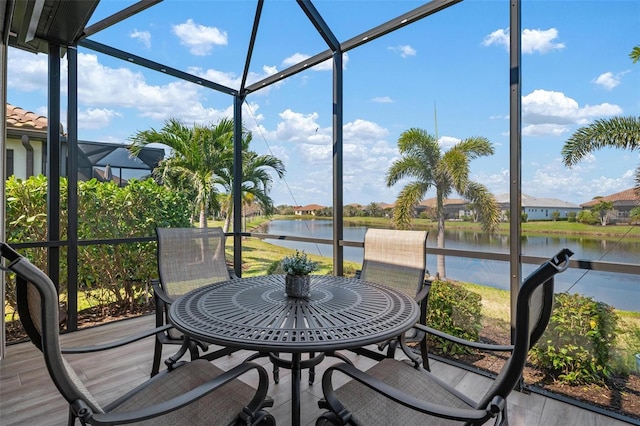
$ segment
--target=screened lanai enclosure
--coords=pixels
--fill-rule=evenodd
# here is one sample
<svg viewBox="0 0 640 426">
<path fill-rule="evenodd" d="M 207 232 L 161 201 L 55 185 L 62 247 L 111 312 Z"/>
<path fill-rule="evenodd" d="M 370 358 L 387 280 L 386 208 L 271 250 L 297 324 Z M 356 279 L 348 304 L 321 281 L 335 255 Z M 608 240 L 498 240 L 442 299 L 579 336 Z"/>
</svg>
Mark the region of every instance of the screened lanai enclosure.
<svg viewBox="0 0 640 426">
<path fill-rule="evenodd" d="M 156 21 L 167 1 L 114 2 L 94 0 L 8 0 L 0 3 L 1 62 L 0 98 L 7 104 L 7 70 L 12 53 L 20 50 L 46 59 L 48 123 L 66 122 L 67 134 L 63 137 L 51 125 L 47 134 L 47 176 L 46 231 L 41 239 L 14 239 L 6 230 L 6 187 L 2 201 L 2 240 L 38 260 L 64 294 L 65 332 L 72 332 L 83 326 L 78 323 L 79 297 L 86 283 L 80 277 L 82 262 L 94 253 L 103 253 L 95 260 L 109 265 L 111 254 L 123 248 L 155 258 L 155 222 L 128 233 L 116 229 L 85 239 L 77 237 L 88 218 L 83 216 L 76 173 L 68 173 L 68 186 L 61 188 L 59 177 L 74 169 L 103 180 L 117 175 L 119 181 L 144 177 L 166 154 L 162 146 L 149 148 L 143 157 L 132 158 L 126 148 L 133 134 L 124 134 L 114 125 L 104 135 L 118 135 L 121 144 L 95 144 L 82 135 L 91 119 L 79 105 L 78 98 L 89 99 L 89 108 L 114 117 L 101 97 L 110 90 L 121 94 L 126 117 L 136 115 L 135 131 L 147 130 L 145 119 L 154 120 L 153 128 L 161 128 L 161 118 L 185 116 L 187 125 L 198 121 L 197 115 L 208 113 L 200 103 L 167 105 L 155 88 L 162 87 L 172 91 L 193 91 L 215 101 L 234 122 L 232 180 L 230 191 L 233 213 L 231 228 L 227 234 L 228 258 L 237 276 L 243 276 L 244 246 L 253 239 L 311 242 L 325 247 L 335 275 L 345 275 L 345 249 L 364 245 L 345 236 L 345 204 L 351 203 L 352 193 L 367 188 L 351 186 L 355 175 L 362 173 L 368 159 L 365 153 L 352 171 L 344 158 L 359 153 L 369 134 L 352 141 L 360 100 L 354 88 L 367 93 L 382 80 L 397 79 L 397 91 L 410 91 L 429 85 L 460 86 L 474 97 L 473 87 L 484 85 L 472 72 L 490 62 L 497 68 L 493 97 L 501 101 L 504 132 L 501 146 L 508 159 L 496 173 L 507 177 L 509 209 L 504 212 L 506 225 L 501 236 L 506 241 L 506 249 L 445 248 L 435 244 L 435 230 L 428 239 L 427 258 L 441 255 L 464 262 L 468 269 L 486 272 L 498 263 L 510 298 L 505 307 L 513 329 L 518 291 L 525 271 L 546 260 L 545 242 L 528 251 L 523 250 L 522 211 L 523 159 L 531 153 L 523 142 L 523 85 L 529 77 L 523 67 L 523 21 L 534 28 L 536 19 L 527 20 L 527 2 L 508 0 L 492 2 L 492 12 L 499 9 L 499 16 L 488 15 L 480 2 L 452 0 L 377 2 L 277 1 L 185 1 L 182 8 L 204 25 L 225 14 L 241 15 L 244 26 L 234 29 L 234 49 L 241 49 L 242 60 L 214 64 L 227 72 L 218 72 L 196 45 L 157 45 L 147 39 L 147 49 L 133 45 L 131 39 L 142 40 L 144 23 Z M 258 106 L 266 97 L 286 115 L 301 97 L 310 97 L 305 88 L 314 83 L 323 95 L 314 100 L 329 124 L 311 129 L 306 137 L 315 144 L 313 152 L 323 172 L 308 179 L 331 197 L 331 236 L 273 235 L 245 230 L 243 210 L 251 209 L 243 199 L 243 127 L 251 127 L 255 143 L 284 136 L 264 128 Z M 625 276 L 624 298 L 640 300 L 640 244 L 636 233 L 624 237 L 633 256 L 611 262 L 604 254 L 617 237 L 602 242 L 601 255 L 575 256 L 570 262 L 573 284 L 584 274 L 600 273 L 607 277 Z M 434 48 L 433 62 L 439 63 L 436 46 L 468 58 L 464 69 L 438 71 L 439 67 L 394 76 L 395 67 L 386 65 L 383 53 L 416 40 L 404 38 L 409 27 L 421 30 L 417 38 Z M 500 61 L 470 55 L 455 37 L 467 20 L 486 19 L 495 27 L 505 28 L 502 41 L 507 52 Z M 101 72 L 107 67 L 144 88 L 85 87 L 89 72 Z M 415 103 L 399 106 L 409 115 L 415 109 L 425 122 L 397 123 L 403 127 L 432 127 L 436 102 L 417 93 Z M 146 277 L 114 277 L 145 289 L 156 272 L 151 266 Z M 173 53 L 179 48 L 195 51 L 193 64 L 177 60 Z M 263 65 L 277 62 L 267 56 L 278 50 L 289 57 L 277 69 Z M 296 9 L 298 21 L 279 21 L 282 8 Z M 450 24 L 450 33 L 430 33 L 431 21 Z M 575 10 L 565 6 L 550 10 L 568 19 Z M 288 96 L 281 94 L 287 82 L 295 82 L 297 92 Z M 79 62 L 98 58 L 101 66 L 79 67 Z M 136 163 L 141 171 L 128 177 L 118 175 L 122 169 L 136 170 Z M 361 8 L 376 10 L 367 20 L 358 15 Z M 362 53 L 374 50 L 379 61 L 369 62 Z M 637 318 L 640 306 L 632 304 L 628 318 Z M 3 357 L 7 334 L 3 326 L 0 353 Z M 293 163 L 304 152 L 300 149 L 289 154 Z M 466 114 L 464 97 L 458 101 L 459 113 Z M 8 318 L 11 303 L 3 304 L 3 318 Z M 10 287 L 3 287 L 3 299 L 11 298 Z M 387 168 L 398 153 L 387 153 Z M 181 31 L 195 30 L 198 25 L 183 25 Z M 322 78 L 314 79 L 319 69 L 327 70 Z M 0 120 L 5 135 L 6 117 Z M 158 31 L 177 31 L 176 26 Z M 161 104 L 162 114 L 152 108 Z M 555 186 L 563 185 L 559 174 Z M 144 71 L 148 81 L 140 83 Z M 394 102 L 380 98 L 379 103 Z"/>
</svg>

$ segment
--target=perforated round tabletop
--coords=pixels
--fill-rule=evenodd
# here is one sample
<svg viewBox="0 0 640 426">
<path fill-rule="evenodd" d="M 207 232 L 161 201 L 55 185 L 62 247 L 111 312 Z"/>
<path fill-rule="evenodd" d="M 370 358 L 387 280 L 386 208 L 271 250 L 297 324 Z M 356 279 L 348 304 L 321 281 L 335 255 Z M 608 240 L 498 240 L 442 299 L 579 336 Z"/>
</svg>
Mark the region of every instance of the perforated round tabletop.
<svg viewBox="0 0 640 426">
<path fill-rule="evenodd" d="M 306 352 L 353 348 L 379 342 L 399 335 L 410 328 L 418 319 L 418 306 L 414 300 L 400 291 L 358 279 L 332 276 L 311 276 L 309 298 L 290 298 L 285 295 L 284 275 L 270 275 L 225 281 L 194 290 L 180 297 L 172 303 L 170 310 L 170 320 L 178 330 L 196 339 L 220 345 L 260 351 Z"/>
</svg>

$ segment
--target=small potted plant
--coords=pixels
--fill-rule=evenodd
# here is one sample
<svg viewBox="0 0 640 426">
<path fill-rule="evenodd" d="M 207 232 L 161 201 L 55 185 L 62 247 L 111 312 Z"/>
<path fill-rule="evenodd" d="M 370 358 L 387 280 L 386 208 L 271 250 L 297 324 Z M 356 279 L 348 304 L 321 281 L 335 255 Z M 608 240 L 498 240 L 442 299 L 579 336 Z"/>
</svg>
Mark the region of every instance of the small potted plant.
<svg viewBox="0 0 640 426">
<path fill-rule="evenodd" d="M 296 250 L 295 254 L 284 258 L 281 262 L 281 267 L 286 274 L 285 279 L 285 288 L 287 296 L 292 297 L 308 297 L 310 289 L 310 279 L 309 274 L 317 269 L 318 263 L 309 259 L 306 253 Z"/>
</svg>

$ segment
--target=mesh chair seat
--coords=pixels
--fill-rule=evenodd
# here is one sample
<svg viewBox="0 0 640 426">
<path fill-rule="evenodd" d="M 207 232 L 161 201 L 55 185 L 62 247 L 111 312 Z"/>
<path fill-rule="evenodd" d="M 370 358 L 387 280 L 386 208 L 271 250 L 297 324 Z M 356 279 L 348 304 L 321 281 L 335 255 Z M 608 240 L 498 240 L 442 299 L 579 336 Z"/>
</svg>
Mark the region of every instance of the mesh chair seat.
<svg viewBox="0 0 640 426">
<path fill-rule="evenodd" d="M 153 284 L 154 298 L 156 305 L 156 326 L 160 327 L 168 323 L 168 311 L 170 303 L 176 298 L 192 290 L 211 284 L 233 278 L 226 263 L 225 252 L 225 236 L 221 227 L 212 228 L 157 228 L 158 246 L 157 254 L 158 262 L 159 281 Z M 151 375 L 158 374 L 164 345 L 182 345 L 183 337 L 181 333 L 172 328 L 157 335 L 154 350 L 154 357 Z M 201 357 L 200 349 L 206 350 L 209 345 L 199 342 L 191 342 L 189 349 L 192 360 Z M 208 361 L 233 352 L 233 350 L 226 348 L 206 354 Z M 173 356 L 168 362 L 176 362 Z"/>
<path fill-rule="evenodd" d="M 330 410 L 319 418 L 316 425 L 359 425 L 419 424 L 440 425 L 463 424 L 484 424 L 492 418 L 497 416 L 495 424 L 508 425 L 506 399 L 520 381 L 529 350 L 538 340 L 549 322 L 553 305 L 554 275 L 565 270 L 573 253 L 565 248 L 559 253 L 547 261 L 526 278 L 518 293 L 513 347 L 467 342 L 420 324 L 414 326 L 426 334 L 430 333 L 445 338 L 450 337 L 458 343 L 485 350 L 508 351 L 511 355 L 498 375 L 479 400 L 475 401 L 435 377 L 428 371 L 404 361 L 386 358 L 366 372 L 360 371 L 348 363 L 335 364 L 325 371 L 322 382 L 324 399 L 319 402 L 319 406 Z M 333 377 L 336 373 L 350 377 L 351 381 L 337 389 L 333 389 Z"/>
<path fill-rule="evenodd" d="M 205 398 L 200 399 L 185 407 L 171 412 L 162 417 L 134 423 L 136 425 L 165 425 L 169 426 L 178 425 L 190 426 L 199 425 L 225 424 L 221 419 L 234 419 L 243 409 L 246 404 L 255 395 L 255 390 L 246 383 L 236 380 L 223 386 Z M 170 387 L 165 381 L 152 382 L 118 404 L 110 408 L 109 412 L 118 413 L 143 408 L 177 397 L 219 376 L 223 371 L 206 360 L 198 359 L 182 366 L 172 371 Z"/>
<path fill-rule="evenodd" d="M 358 381 L 351 380 L 336 390 L 336 394 L 341 403 L 350 408 L 353 421 L 357 424 L 371 426 L 388 426 L 389 419 L 395 419 L 393 424 L 406 425 L 434 425 L 438 426 L 459 425 L 459 421 L 437 418 L 428 415 L 395 403 L 381 394 L 361 385 Z M 367 370 L 367 374 L 418 399 L 449 407 L 462 408 L 473 408 L 474 404 L 470 404 L 468 399 L 422 369 L 416 369 L 405 363 L 386 358 Z"/>
<path fill-rule="evenodd" d="M 182 362 L 154 376 L 111 403 L 103 406 L 90 392 L 69 363 L 64 359 L 60 345 L 58 323 L 58 296 L 56 288 L 48 276 L 6 244 L 1 243 L 1 255 L 10 261 L 8 269 L 16 274 L 17 303 L 20 320 L 31 341 L 43 353 L 50 376 L 57 389 L 69 404 L 69 425 L 73 425 L 78 417 L 83 424 L 102 425 L 111 424 L 180 425 L 203 425 L 256 424 L 273 425 L 276 420 L 262 408 L 273 405 L 273 400 L 266 395 L 269 383 L 267 371 L 256 363 L 243 363 L 226 372 L 204 360 L 196 360 L 190 363 Z M 83 354 L 116 348 L 154 335 L 170 327 L 165 326 L 137 333 L 121 341 L 84 348 L 65 348 L 64 353 Z M 236 379 L 248 373 L 258 373 L 258 389 Z"/>
<path fill-rule="evenodd" d="M 425 280 L 426 266 L 426 242 L 428 235 L 428 231 L 397 230 L 369 228 L 365 234 L 364 245 L 363 269 L 356 274 L 361 279 L 397 289 L 414 298 L 418 299 L 419 293 L 422 299 L 416 301 L 426 306 L 429 286 Z M 388 346 L 386 357 L 394 357 L 397 341 L 391 340 L 380 343 L 377 347 L 381 350 Z M 422 334 L 411 328 L 405 335 L 407 342 L 413 342 L 420 341 Z M 380 360 L 382 355 L 373 351 L 361 348 L 355 352 Z M 426 308 L 421 311 L 420 323 L 424 324 L 426 320 Z"/>
</svg>

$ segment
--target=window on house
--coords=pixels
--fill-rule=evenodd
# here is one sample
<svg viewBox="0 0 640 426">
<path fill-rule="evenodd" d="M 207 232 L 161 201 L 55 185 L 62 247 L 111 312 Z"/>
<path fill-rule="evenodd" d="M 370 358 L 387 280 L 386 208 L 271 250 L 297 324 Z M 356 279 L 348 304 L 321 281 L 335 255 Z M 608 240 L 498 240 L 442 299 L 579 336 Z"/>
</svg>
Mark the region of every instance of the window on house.
<svg viewBox="0 0 640 426">
<path fill-rule="evenodd" d="M 6 151 L 5 172 L 5 179 L 7 179 L 14 174 L 14 150 L 12 149 L 7 149 Z"/>
</svg>

